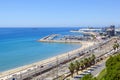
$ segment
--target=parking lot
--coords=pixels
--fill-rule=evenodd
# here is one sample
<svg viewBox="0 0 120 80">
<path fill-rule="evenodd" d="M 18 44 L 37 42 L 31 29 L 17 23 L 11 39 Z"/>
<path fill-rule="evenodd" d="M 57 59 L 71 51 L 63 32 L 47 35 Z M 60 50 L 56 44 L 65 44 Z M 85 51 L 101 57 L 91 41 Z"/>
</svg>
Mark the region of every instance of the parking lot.
<svg viewBox="0 0 120 80">
<path fill-rule="evenodd" d="M 90 67 L 85 70 L 83 70 L 79 75 L 73 76 L 75 77 L 71 80 L 80 80 L 80 78 L 81 78 L 88 74 L 92 74 L 95 78 L 105 67 L 105 60 L 95 65 Z"/>
</svg>

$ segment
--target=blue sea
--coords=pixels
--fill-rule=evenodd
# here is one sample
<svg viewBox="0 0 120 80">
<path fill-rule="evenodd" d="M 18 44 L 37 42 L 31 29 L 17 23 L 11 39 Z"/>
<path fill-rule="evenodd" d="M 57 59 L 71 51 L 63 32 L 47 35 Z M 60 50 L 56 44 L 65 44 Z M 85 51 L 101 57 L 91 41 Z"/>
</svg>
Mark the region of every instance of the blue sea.
<svg viewBox="0 0 120 80">
<path fill-rule="evenodd" d="M 58 55 L 72 50 L 75 49 L 79 48 L 82 45 L 78 44 L 58 43 L 46 43 L 38 42 L 37 40 L 43 37 L 48 35 L 53 34 L 70 35 L 68 34 L 75 35 L 82 35 L 80 34 L 75 33 L 71 33 L 68 31 L 75 29 L 80 29 L 78 28 L 0 28 L 0 72 L 15 68 L 28 64 L 29 64 L 45 59 L 50 58 L 50 57 Z"/>
</svg>

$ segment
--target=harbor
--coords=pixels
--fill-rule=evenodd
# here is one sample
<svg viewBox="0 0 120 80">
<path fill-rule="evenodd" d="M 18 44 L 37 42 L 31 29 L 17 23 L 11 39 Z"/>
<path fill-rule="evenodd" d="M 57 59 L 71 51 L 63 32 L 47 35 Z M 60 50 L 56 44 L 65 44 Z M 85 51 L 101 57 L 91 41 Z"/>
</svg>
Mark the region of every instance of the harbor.
<svg viewBox="0 0 120 80">
<path fill-rule="evenodd" d="M 92 38 L 88 37 L 90 38 L 86 37 L 76 36 L 66 35 L 62 37 L 57 39 L 57 40 L 53 38 L 60 36 L 59 35 L 61 34 L 57 35 L 59 34 L 51 34 L 53 35 L 49 35 L 42 38 L 37 41 L 42 42 L 50 42 L 55 43 L 53 42 L 58 43 L 81 43 L 85 41 L 91 41 L 90 40 Z M 88 39 L 89 39 L 89 40 L 88 40 Z"/>
</svg>

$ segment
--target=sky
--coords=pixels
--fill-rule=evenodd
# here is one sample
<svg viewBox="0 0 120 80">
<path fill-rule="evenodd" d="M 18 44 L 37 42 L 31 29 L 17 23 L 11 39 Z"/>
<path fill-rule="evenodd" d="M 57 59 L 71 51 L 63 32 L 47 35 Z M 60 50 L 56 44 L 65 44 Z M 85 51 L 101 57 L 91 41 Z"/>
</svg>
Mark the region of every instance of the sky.
<svg viewBox="0 0 120 80">
<path fill-rule="evenodd" d="M 0 27 L 68 27 L 87 26 L 105 26 L 113 24 L 116 25 L 120 25 L 120 0 L 0 0 Z"/>
</svg>

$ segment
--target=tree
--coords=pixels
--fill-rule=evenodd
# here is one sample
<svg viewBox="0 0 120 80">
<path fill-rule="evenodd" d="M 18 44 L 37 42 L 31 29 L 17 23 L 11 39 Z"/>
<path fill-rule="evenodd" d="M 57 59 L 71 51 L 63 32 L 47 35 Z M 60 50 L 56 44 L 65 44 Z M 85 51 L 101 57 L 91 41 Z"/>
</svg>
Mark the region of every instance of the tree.
<svg viewBox="0 0 120 80">
<path fill-rule="evenodd" d="M 89 57 L 88 60 L 88 66 L 91 66 L 92 64 L 92 57 Z"/>
<path fill-rule="evenodd" d="M 113 47 L 114 50 L 118 49 L 120 45 L 118 44 L 120 43 L 115 43 L 113 46 Z"/>
<path fill-rule="evenodd" d="M 113 48 L 115 51 L 117 47 L 116 48 L 116 44 L 115 45 L 114 43 Z"/>
<path fill-rule="evenodd" d="M 79 80 L 97 80 L 97 78 L 92 76 L 93 75 L 90 74 L 86 75 L 82 78 Z"/>
<path fill-rule="evenodd" d="M 107 70 L 105 77 L 104 76 L 105 80 L 120 80 L 120 54 L 118 55 L 113 57 L 111 56 L 106 62 L 106 72 Z"/>
<path fill-rule="evenodd" d="M 94 54 L 93 53 L 91 59 L 92 57 L 92 64 L 95 64 L 95 60 L 96 58 Z"/>
<path fill-rule="evenodd" d="M 88 58 L 85 58 L 84 61 L 85 68 L 87 68 L 89 63 L 89 62 Z"/>
<path fill-rule="evenodd" d="M 94 35 L 90 35 L 94 38 L 92 39 L 96 39 L 96 36 Z"/>
<path fill-rule="evenodd" d="M 84 61 L 82 59 L 80 62 L 80 67 L 82 71 L 84 68 Z"/>
<path fill-rule="evenodd" d="M 93 80 L 93 76 L 90 74 L 86 75 L 80 80 Z"/>
<path fill-rule="evenodd" d="M 116 43 L 116 47 L 118 50 L 119 46 L 119 43 Z"/>
<path fill-rule="evenodd" d="M 72 78 L 73 76 L 73 74 L 75 69 L 75 65 L 71 62 L 69 66 L 69 69 L 71 73 Z"/>
<path fill-rule="evenodd" d="M 91 80 L 97 80 L 97 78 L 95 77 Z"/>
<path fill-rule="evenodd" d="M 76 59 L 75 64 L 75 68 L 78 75 L 79 67 L 80 69 L 80 64 Z"/>
</svg>

